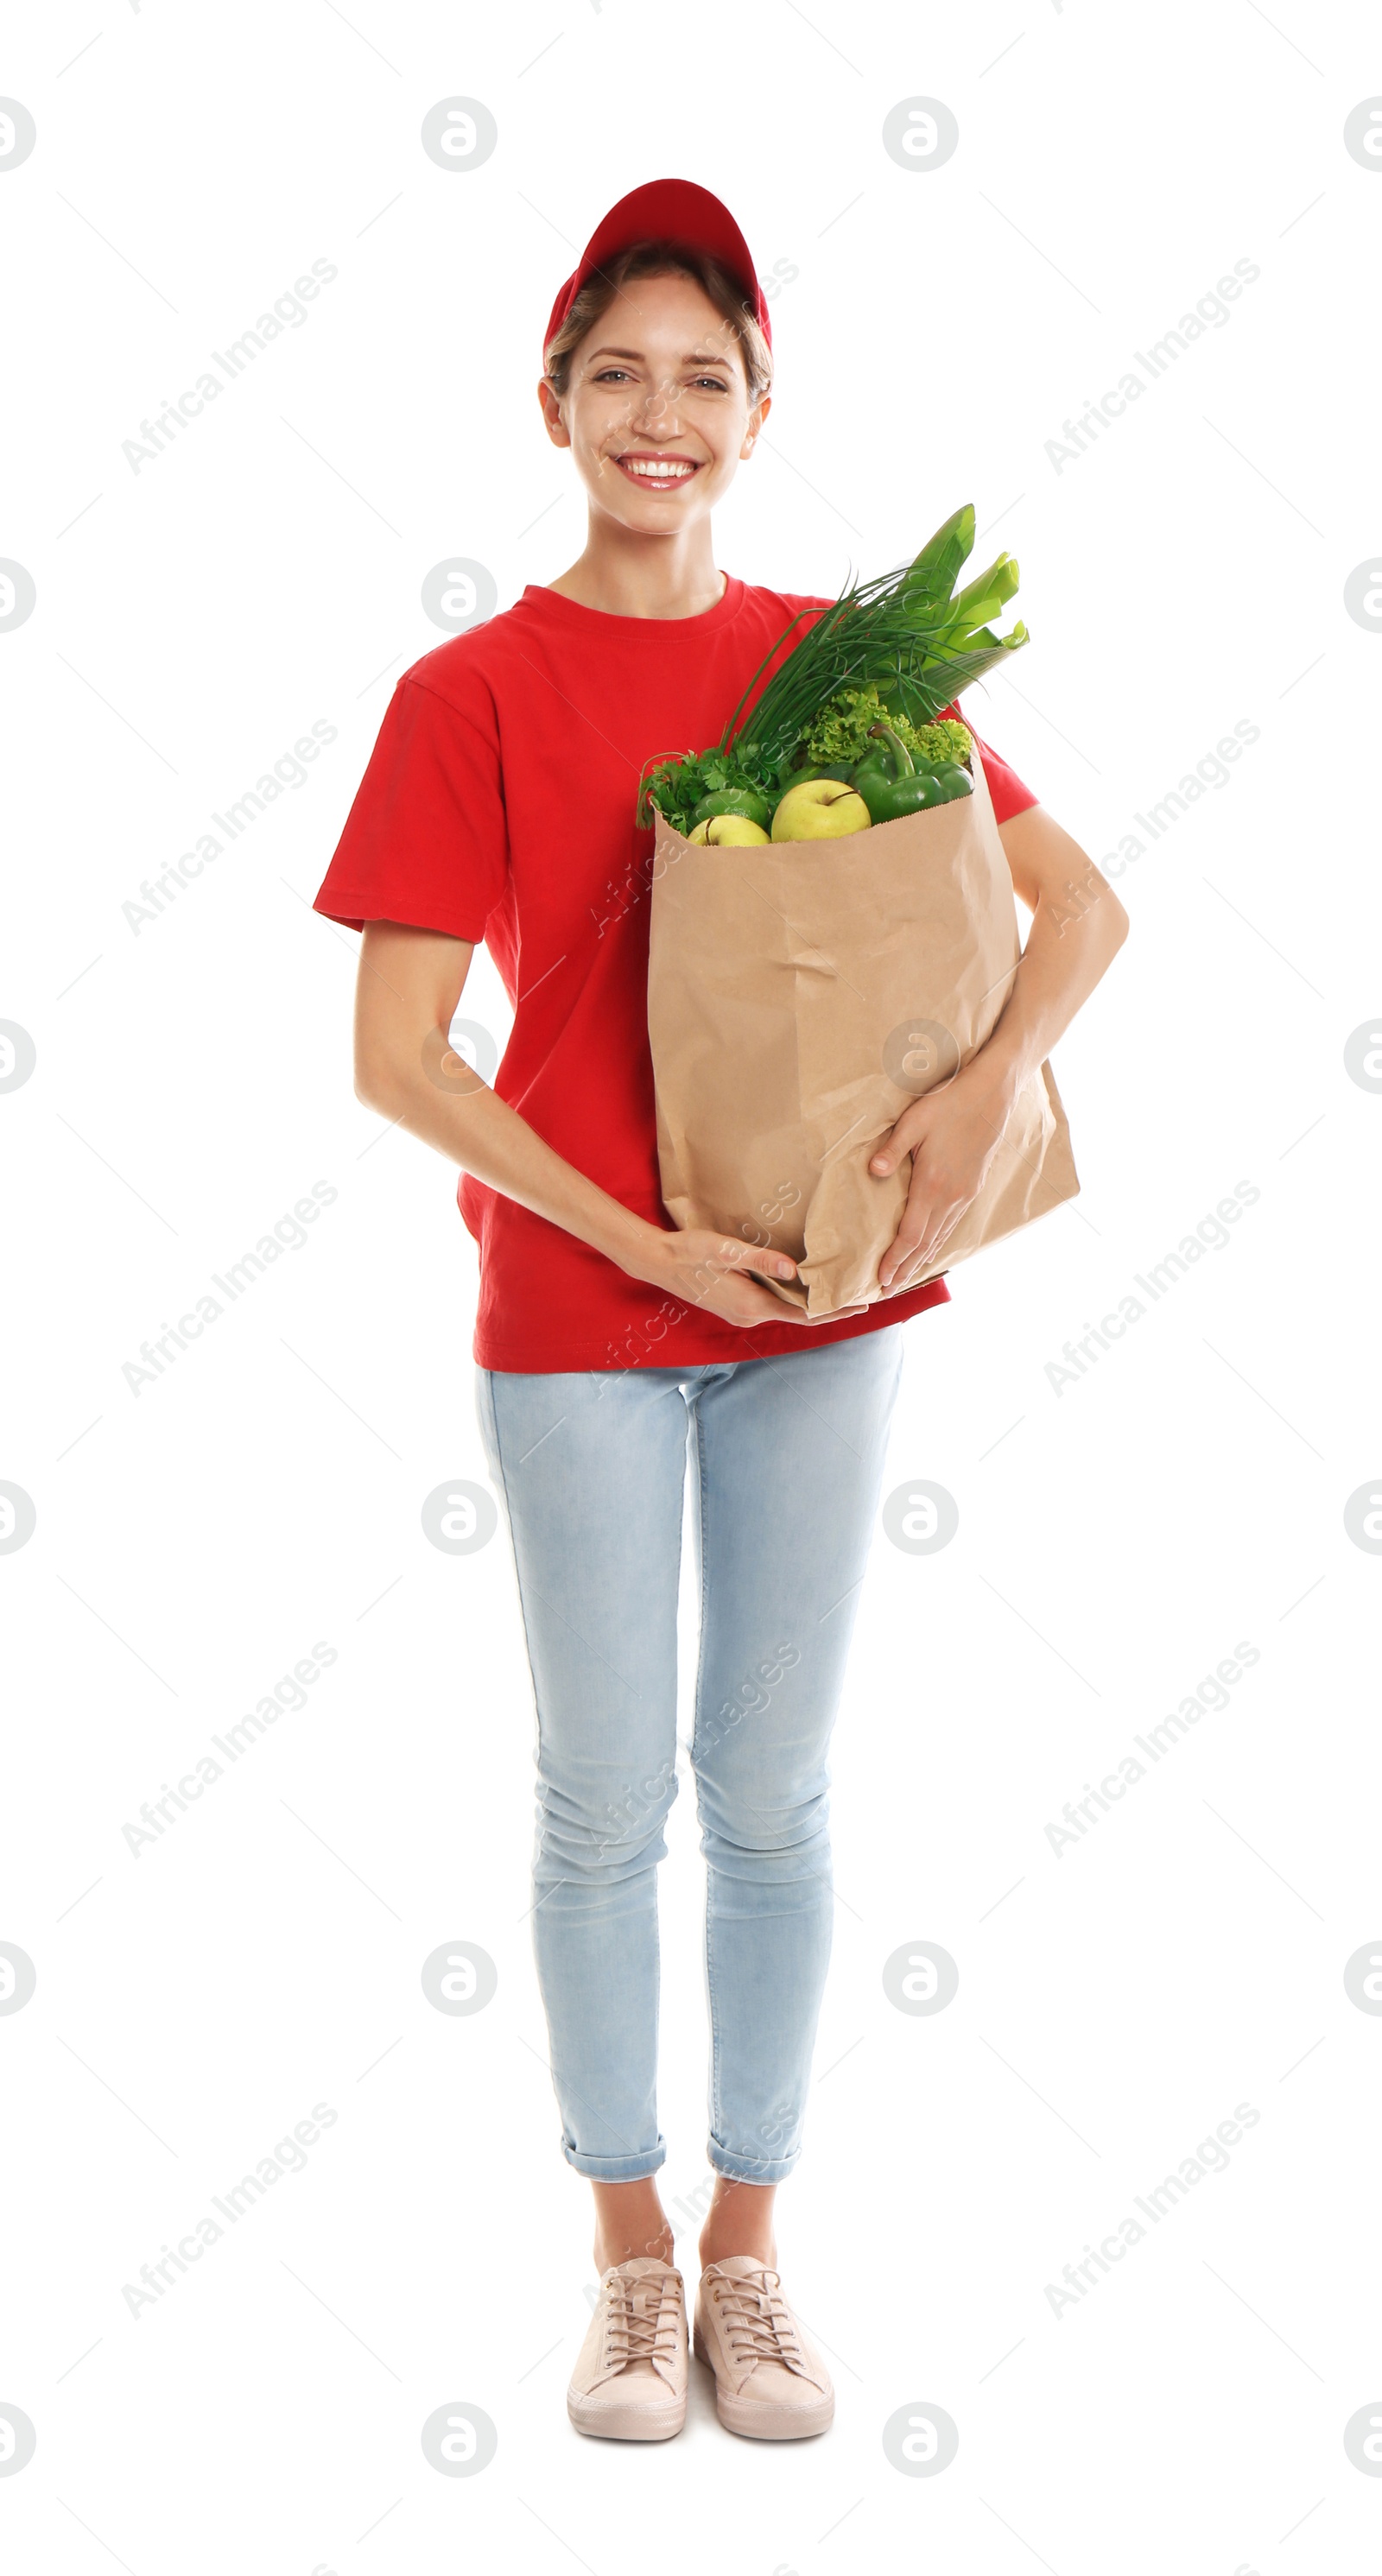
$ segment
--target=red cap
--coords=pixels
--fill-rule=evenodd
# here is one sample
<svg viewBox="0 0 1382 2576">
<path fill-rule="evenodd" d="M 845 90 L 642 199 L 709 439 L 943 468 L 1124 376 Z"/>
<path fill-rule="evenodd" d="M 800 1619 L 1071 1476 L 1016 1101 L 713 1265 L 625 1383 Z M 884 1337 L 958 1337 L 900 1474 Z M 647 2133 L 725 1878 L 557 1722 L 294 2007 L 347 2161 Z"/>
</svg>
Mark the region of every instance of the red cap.
<svg viewBox="0 0 1382 2576">
<path fill-rule="evenodd" d="M 745 239 L 722 201 L 695 182 L 670 178 L 648 182 L 627 194 L 608 211 L 587 244 L 575 271 L 558 293 L 544 336 L 543 357 L 566 317 L 582 284 L 620 252 L 643 239 L 674 240 L 713 256 L 738 279 L 771 348 L 771 331 L 767 306 Z"/>
</svg>

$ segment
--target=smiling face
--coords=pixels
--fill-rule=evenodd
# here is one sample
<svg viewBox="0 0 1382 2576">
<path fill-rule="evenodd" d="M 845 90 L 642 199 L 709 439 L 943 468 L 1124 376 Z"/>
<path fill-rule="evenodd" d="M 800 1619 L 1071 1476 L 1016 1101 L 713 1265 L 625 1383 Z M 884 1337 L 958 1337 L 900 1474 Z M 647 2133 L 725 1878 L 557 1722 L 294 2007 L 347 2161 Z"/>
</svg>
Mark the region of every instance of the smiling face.
<svg viewBox="0 0 1382 2576">
<path fill-rule="evenodd" d="M 539 389 L 552 443 L 570 448 L 593 507 L 634 533 L 672 535 L 708 513 L 752 448 L 771 403 L 767 394 L 751 406 L 743 357 L 736 333 L 694 279 L 678 273 L 633 279 L 616 295 L 572 353 L 567 393 L 559 398 L 545 378 Z"/>
</svg>

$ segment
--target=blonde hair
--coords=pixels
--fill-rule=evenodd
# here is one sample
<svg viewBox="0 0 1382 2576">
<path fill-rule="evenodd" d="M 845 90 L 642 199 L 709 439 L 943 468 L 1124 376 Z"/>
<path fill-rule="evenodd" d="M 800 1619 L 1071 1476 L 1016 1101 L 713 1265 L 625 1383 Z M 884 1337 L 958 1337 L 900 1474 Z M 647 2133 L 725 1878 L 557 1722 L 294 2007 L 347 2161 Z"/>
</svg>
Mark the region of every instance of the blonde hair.
<svg viewBox="0 0 1382 2576">
<path fill-rule="evenodd" d="M 655 275 L 682 274 L 696 282 L 725 321 L 730 323 L 739 344 L 751 407 L 771 388 L 773 368 L 771 349 L 740 284 L 718 260 L 694 248 L 668 240 L 646 240 L 630 246 L 583 283 L 565 320 L 547 346 L 544 373 L 560 399 L 569 391 L 572 353 L 628 282 Z"/>
</svg>

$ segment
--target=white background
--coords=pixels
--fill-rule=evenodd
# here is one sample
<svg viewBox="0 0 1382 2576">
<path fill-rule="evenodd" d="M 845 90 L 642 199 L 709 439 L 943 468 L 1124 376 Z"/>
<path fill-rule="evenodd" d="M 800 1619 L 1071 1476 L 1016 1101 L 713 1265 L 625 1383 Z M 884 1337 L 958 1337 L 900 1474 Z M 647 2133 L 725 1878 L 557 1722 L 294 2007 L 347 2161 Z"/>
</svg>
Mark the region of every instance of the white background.
<svg viewBox="0 0 1382 2576">
<path fill-rule="evenodd" d="M 1345 612 L 1344 583 L 1377 543 L 1375 311 L 1382 172 L 1347 155 L 1343 120 L 1382 80 L 1362 9 L 1001 0 L 972 9 L 547 6 L 57 0 L 10 13 L 0 83 L 37 121 L 33 154 L 0 174 L 7 354 L 2 553 L 33 576 L 37 607 L 1 640 L 8 931 L 1 1012 L 33 1035 L 36 1072 L 6 1096 L 10 1388 L 0 1473 L 34 1497 L 36 1533 L 1 1564 L 10 1639 L 1 1935 L 36 1963 L 34 2000 L 0 2024 L 8 2103 L 0 2399 L 36 2426 L 36 2454 L 0 2491 L 16 2571 L 333 2571 L 726 2569 L 785 2576 L 850 2567 L 1341 2576 L 1378 2566 L 1382 2485 L 1345 2456 L 1344 2424 L 1382 2399 L 1375 2213 L 1378 2020 L 1348 1999 L 1344 1963 L 1382 1933 L 1372 1652 L 1382 1565 L 1345 1532 L 1345 1501 L 1382 1468 L 1375 1388 L 1377 1096 L 1345 1072 L 1344 1043 L 1379 1008 L 1373 732 L 1381 638 Z M 534 396 L 549 303 L 609 202 L 667 172 L 725 194 L 775 292 L 776 408 L 716 530 L 720 566 L 818 593 L 901 560 L 963 498 L 1019 560 L 1032 646 L 968 710 L 1096 860 L 1241 719 L 1261 738 L 1119 878 L 1132 936 L 1056 1060 L 1084 1185 L 1080 1200 L 952 1276 L 953 1306 L 911 1324 L 888 1485 L 929 1477 L 957 1498 L 959 1535 L 933 1558 L 876 1545 L 836 1747 L 837 1938 L 803 2163 L 780 2205 L 787 2289 L 833 2356 L 837 2427 L 800 2447 L 734 2442 L 697 2385 L 684 2438 L 646 2450 L 579 2440 L 562 2405 L 592 2279 L 587 2193 L 562 2164 L 527 1932 L 532 1710 L 504 1541 L 458 1559 L 428 1545 L 419 1507 L 443 1480 L 486 1481 L 471 1399 L 475 1259 L 443 1164 L 356 1105 L 348 1065 L 354 941 L 309 912 L 397 673 L 439 641 L 418 593 L 449 548 L 490 568 L 501 608 L 580 552 L 584 512 Z M 685 1785 L 664 1870 L 666 2190 L 692 2278 L 705 2123 L 696 1824 Z M 176 444 L 134 473 L 121 445 L 320 257 L 339 277 Z M 338 1658 L 265 1738 L 137 1858 L 121 1828 L 322 1639 Z M 137 1395 L 122 1366 L 319 1180 L 338 1193 L 308 1236 Z M 1044 1828 L 1245 1639 L 1260 1660 L 1115 1809 L 1057 1858 Z M 338 2115 L 296 2172 L 135 2317 L 121 2291 L 321 2101 Z M 1261 277 L 1088 452 L 1056 469 L 1046 442 L 1243 258 Z M 122 909 L 318 718 L 338 731 L 309 773 L 151 923 Z M 1124 1339 L 1057 1393 L 1045 1368 L 1242 1180 L 1259 1200 Z M 1243 2102 L 1260 2116 L 1218 2172 L 1059 2315 L 1045 2292 Z M 457 93 L 488 105 L 500 139 L 484 167 L 443 172 L 420 149 L 423 114 Z M 423 2419 L 447 2404 L 484 2408 L 499 2446 L 481 2475 L 440 2477 L 421 2452 Z M 959 1962 L 959 1995 L 934 2019 L 893 2008 L 882 1962 L 923 1938 Z M 496 1961 L 495 2001 L 454 2019 L 425 2000 L 421 1961 L 462 1938 Z M 943 169 L 891 160 L 882 121 L 913 95 L 948 103 L 961 141 Z M 931 2404 L 959 2426 L 954 2464 L 927 2479 L 889 2463 L 884 2422 Z M 503 992 L 480 957 L 464 1007 L 504 1037 Z"/>
</svg>

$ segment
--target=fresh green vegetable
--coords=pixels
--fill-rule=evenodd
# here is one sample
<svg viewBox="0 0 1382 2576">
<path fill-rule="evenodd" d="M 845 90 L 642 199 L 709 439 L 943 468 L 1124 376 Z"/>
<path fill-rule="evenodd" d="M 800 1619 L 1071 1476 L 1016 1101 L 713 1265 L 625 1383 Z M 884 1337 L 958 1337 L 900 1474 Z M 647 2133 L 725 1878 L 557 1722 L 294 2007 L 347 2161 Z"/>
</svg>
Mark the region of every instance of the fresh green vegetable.
<svg viewBox="0 0 1382 2576">
<path fill-rule="evenodd" d="M 905 719 L 899 719 L 896 726 L 916 758 L 935 766 L 951 763 L 965 764 L 973 752 L 973 737 L 968 727 L 956 719 L 943 719 L 937 723 L 913 728 L 907 726 Z"/>
<path fill-rule="evenodd" d="M 974 517 L 972 505 L 964 505 L 934 533 L 917 554 L 906 576 L 908 583 L 919 591 L 939 597 L 949 597 L 959 571 L 970 553 L 974 537 Z"/>
<path fill-rule="evenodd" d="M 909 807 L 895 800 L 921 780 L 929 786 L 930 771 L 918 772 L 897 730 L 879 721 L 868 728 L 872 739 L 866 752 L 851 771 L 851 783 L 867 804 L 872 823 L 884 822 L 907 810 L 919 810 L 924 799 L 915 797 Z"/>
<path fill-rule="evenodd" d="M 800 767 L 790 766 L 779 781 L 768 788 L 767 793 L 770 806 L 774 812 L 785 796 L 797 786 L 814 780 L 827 779 L 843 784 L 849 783 L 855 763 L 850 761 L 840 761 L 829 764 L 809 763 Z"/>
<path fill-rule="evenodd" d="M 913 769 L 913 756 L 889 726 L 878 726 L 883 738 L 853 772 L 851 784 L 869 809 L 869 822 L 896 822 L 900 814 L 918 814 L 934 804 L 941 804 L 941 787 L 935 771 Z"/>
<path fill-rule="evenodd" d="M 869 739 L 871 726 L 885 714 L 876 686 L 869 684 L 862 688 L 842 688 L 820 708 L 805 740 L 805 757 L 811 764 L 856 763 L 871 747 Z"/>
<path fill-rule="evenodd" d="M 954 583 L 974 544 L 975 513 L 967 504 L 924 545 L 911 565 L 847 589 L 795 644 L 751 707 L 752 745 L 740 738 L 748 729 L 748 708 L 760 679 L 808 610 L 784 630 L 729 718 L 720 745 L 749 765 L 751 747 L 755 774 L 780 776 L 830 700 L 845 688 L 874 686 L 889 717 L 905 716 L 914 727 L 935 722 L 944 707 L 1002 656 L 1029 640 L 1021 620 L 1002 638 L 987 624 L 1017 591 L 1017 566 L 1005 554 L 963 592 L 952 598 Z"/>
<path fill-rule="evenodd" d="M 693 823 L 707 821 L 718 815 L 733 814 L 752 821 L 766 831 L 772 812 L 768 798 L 755 788 L 731 786 L 712 791 L 702 797 L 693 814 Z"/>
<path fill-rule="evenodd" d="M 875 723 L 869 731 L 878 738 L 877 747 L 856 764 L 850 782 L 866 802 L 872 823 L 879 824 L 953 800 L 955 794 L 972 792 L 972 781 L 957 764 L 948 763 L 945 769 L 915 766 L 899 731 L 886 722 Z M 963 788 L 954 784 L 963 779 Z"/>
<path fill-rule="evenodd" d="M 729 789 L 759 795 L 770 812 L 787 789 L 810 773 L 829 774 L 866 756 L 871 726 L 885 719 L 912 759 L 949 766 L 971 749 L 967 729 L 941 714 L 962 690 L 1029 639 L 1020 619 L 1005 636 L 992 625 L 1018 590 L 1018 566 L 1006 553 L 957 593 L 954 586 L 974 546 L 975 512 L 966 504 L 936 531 L 909 565 L 845 589 L 825 613 L 802 609 L 776 641 L 733 709 L 716 750 L 649 761 L 641 774 L 636 821 L 649 825 L 654 808 L 684 833 L 707 798 Z M 793 642 L 794 632 L 810 617 L 816 621 Z"/>
<path fill-rule="evenodd" d="M 731 758 L 718 748 L 702 755 L 689 750 L 683 757 L 663 756 L 656 764 L 645 768 L 639 799 L 638 820 L 641 825 L 650 821 L 654 802 L 664 817 L 686 836 L 703 814 L 707 799 L 724 794 L 754 799 L 749 805 L 713 809 L 744 811 L 767 826 L 771 805 L 758 778 L 746 770 L 738 756 Z"/>
<path fill-rule="evenodd" d="M 878 721 L 885 715 L 914 759 L 934 765 L 943 760 L 968 759 L 973 740 L 968 728 L 954 718 L 915 728 L 905 716 L 887 711 L 873 683 L 859 689 L 843 688 L 821 708 L 803 747 L 804 760 L 819 767 L 841 761 L 849 766 L 877 747 L 869 739 Z M 794 780 L 805 772 L 793 770 Z"/>
</svg>

